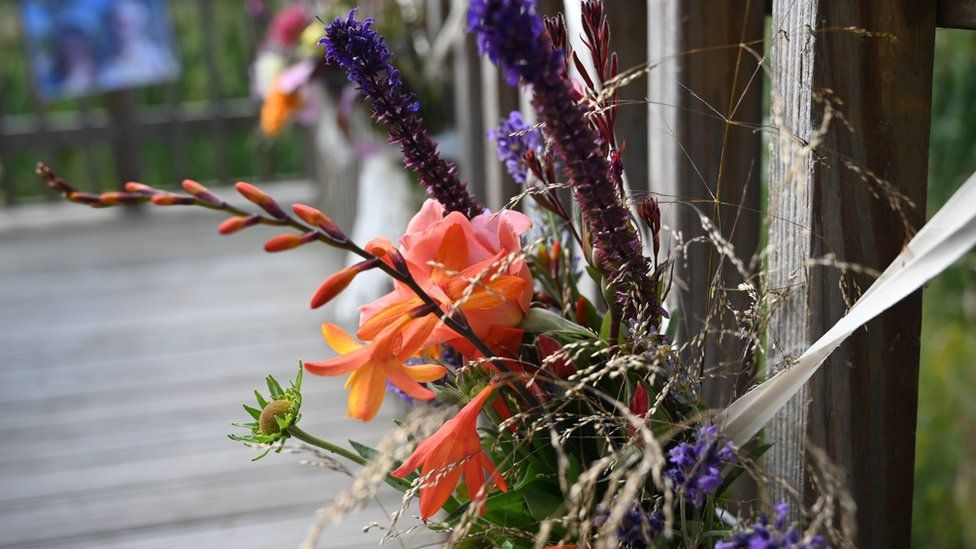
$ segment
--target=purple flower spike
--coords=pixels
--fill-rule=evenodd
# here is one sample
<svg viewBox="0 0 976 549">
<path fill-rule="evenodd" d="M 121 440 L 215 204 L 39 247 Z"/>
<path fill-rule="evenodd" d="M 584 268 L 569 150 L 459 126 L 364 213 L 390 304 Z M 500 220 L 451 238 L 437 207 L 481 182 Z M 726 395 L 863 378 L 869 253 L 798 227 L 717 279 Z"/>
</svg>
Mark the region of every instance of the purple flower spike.
<svg viewBox="0 0 976 549">
<path fill-rule="evenodd" d="M 393 54 L 385 43 L 385 39 L 372 28 L 373 20 L 357 21 L 353 10 L 346 19 L 338 18 L 326 27 L 326 36 L 319 42 L 326 47 L 326 59 L 339 65 L 371 105 L 372 118 L 388 127 L 389 135 L 388 142 L 400 145 L 406 167 L 418 174 L 422 186 L 449 211 L 458 211 L 471 218 L 483 212 L 484 208 L 468 191 L 465 183 L 459 180 L 454 165 L 442 159 L 437 151 L 437 145 L 423 126 L 421 117 L 417 113 L 420 106 L 413 94 L 404 90 L 400 74 L 390 63 Z"/>
<path fill-rule="evenodd" d="M 788 526 L 786 521 L 789 513 L 789 505 L 785 503 L 780 503 L 775 506 L 776 515 L 771 525 L 768 518 L 765 514 L 761 515 L 755 524 L 747 529 L 734 533 L 731 539 L 716 542 L 715 549 L 818 549 L 828 546 L 823 537 L 818 535 L 805 537 L 799 532 L 795 526 Z"/>
<path fill-rule="evenodd" d="M 585 107 L 574 99 L 572 84 L 566 74 L 565 52 L 554 47 L 541 18 L 536 12 L 534 0 L 472 0 L 468 16 L 469 30 L 475 33 L 481 51 L 500 67 L 511 83 L 520 79 L 534 89 L 533 105 L 547 135 L 552 138 L 555 150 L 565 168 L 575 196 L 593 239 L 594 263 L 607 275 L 617 303 L 626 317 L 633 317 L 636 305 L 630 297 L 635 296 L 643 302 L 653 299 L 654 295 L 648 275 L 651 263 L 643 256 L 640 239 L 613 181 L 609 159 L 601 152 L 603 141 L 599 133 L 588 121 Z"/>
<path fill-rule="evenodd" d="M 705 496 L 716 492 L 723 482 L 721 468 L 735 460 L 735 445 L 730 442 L 721 444 L 717 425 L 705 425 L 699 429 L 693 443 L 682 442 L 670 450 L 668 460 L 672 465 L 665 473 L 673 482 L 675 490 L 684 496 L 685 500 L 696 506 L 703 505 Z"/>
<path fill-rule="evenodd" d="M 526 124 L 518 111 L 512 111 L 507 119 L 503 120 L 500 126 L 487 132 L 487 137 L 496 142 L 497 153 L 500 161 L 504 163 L 507 170 L 518 184 L 524 184 L 528 169 L 524 159 L 525 152 L 531 150 L 541 155 L 543 149 L 542 138 L 539 131 Z"/>
</svg>

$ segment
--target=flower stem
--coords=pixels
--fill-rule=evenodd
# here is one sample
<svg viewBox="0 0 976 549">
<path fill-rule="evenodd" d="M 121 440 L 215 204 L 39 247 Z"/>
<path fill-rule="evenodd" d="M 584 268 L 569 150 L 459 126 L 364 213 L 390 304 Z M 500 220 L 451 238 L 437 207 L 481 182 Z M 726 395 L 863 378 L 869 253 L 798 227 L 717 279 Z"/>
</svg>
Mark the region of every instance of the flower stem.
<svg viewBox="0 0 976 549">
<path fill-rule="evenodd" d="M 288 434 L 308 444 L 341 456 L 361 466 L 365 467 L 370 461 L 352 451 L 330 442 L 312 435 L 306 432 L 295 425 L 291 425 L 287 429 Z M 404 491 L 409 490 L 412 486 L 410 482 L 394 477 L 387 472 L 385 475 L 385 481 L 393 487 L 399 490 Z"/>
<path fill-rule="evenodd" d="M 306 443 L 328 451 L 341 456 L 361 466 L 365 466 L 368 462 L 365 458 L 345 448 L 314 436 L 306 432 L 295 425 L 291 425 L 287 429 L 288 434 Z"/>
</svg>

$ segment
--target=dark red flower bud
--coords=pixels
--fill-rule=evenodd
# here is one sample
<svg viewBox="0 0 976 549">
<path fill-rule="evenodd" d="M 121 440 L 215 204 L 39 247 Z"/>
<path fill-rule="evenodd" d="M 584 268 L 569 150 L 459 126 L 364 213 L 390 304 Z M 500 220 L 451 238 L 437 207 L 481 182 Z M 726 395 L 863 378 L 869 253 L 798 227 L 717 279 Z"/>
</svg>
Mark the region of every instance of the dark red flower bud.
<svg viewBox="0 0 976 549">
<path fill-rule="evenodd" d="M 649 396 L 642 383 L 638 383 L 629 404 L 630 411 L 635 415 L 642 416 L 649 410 L 650 404 Z"/>
<path fill-rule="evenodd" d="M 537 339 L 536 343 L 540 358 L 543 362 L 544 367 L 554 374 L 558 378 L 565 379 L 577 372 L 576 368 L 569 362 L 568 357 L 558 342 L 544 335 L 540 335 Z"/>
<path fill-rule="evenodd" d="M 585 297 L 580 296 L 576 302 L 575 311 L 575 318 L 577 323 L 581 325 L 586 326 L 588 322 L 588 314 L 589 308 L 587 300 Z"/>
</svg>

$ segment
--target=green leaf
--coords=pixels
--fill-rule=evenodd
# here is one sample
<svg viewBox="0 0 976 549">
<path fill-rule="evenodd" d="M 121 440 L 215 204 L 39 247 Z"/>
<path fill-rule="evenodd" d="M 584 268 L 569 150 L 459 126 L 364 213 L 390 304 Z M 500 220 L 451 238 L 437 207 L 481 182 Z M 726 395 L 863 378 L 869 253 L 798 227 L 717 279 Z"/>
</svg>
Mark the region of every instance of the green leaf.
<svg viewBox="0 0 976 549">
<path fill-rule="evenodd" d="M 347 440 L 352 447 L 359 455 L 365 459 L 369 460 L 373 460 L 379 455 L 378 451 L 372 448 L 352 440 Z"/>
<path fill-rule="evenodd" d="M 262 409 L 266 407 L 268 402 L 264 398 L 257 390 L 256 391 L 255 389 L 254 394 L 258 403 L 261 408 Z"/>
<path fill-rule="evenodd" d="M 268 375 L 266 379 L 272 399 L 277 399 L 284 395 L 284 391 L 276 379 L 272 376 Z"/>
<path fill-rule="evenodd" d="M 541 521 L 553 515 L 564 503 L 561 498 L 547 491 L 537 489 L 533 487 L 525 489 L 525 504 L 528 509 L 529 514 L 537 521 Z"/>
<path fill-rule="evenodd" d="M 674 341 L 676 335 L 677 329 L 680 323 L 681 313 L 679 309 L 675 308 L 669 312 L 668 326 L 666 330 L 666 335 L 669 341 Z"/>
<path fill-rule="evenodd" d="M 294 381 L 291 383 L 292 387 L 296 393 L 300 392 L 303 376 L 303 370 L 304 372 L 303 363 L 299 360 L 298 372 Z"/>
<path fill-rule="evenodd" d="M 611 322 L 611 315 L 608 311 L 607 313 L 605 313 L 601 322 L 599 337 L 604 340 L 608 340 L 610 336 Z"/>
<path fill-rule="evenodd" d="M 470 502 L 467 502 L 460 505 L 451 512 L 445 517 L 444 521 L 450 524 L 454 524 L 460 519 L 470 506 Z"/>
<path fill-rule="evenodd" d="M 259 420 L 261 414 L 261 410 L 251 407 L 244 403 L 243 407 L 252 418 L 256 420 Z"/>
<path fill-rule="evenodd" d="M 587 265 L 586 270 L 589 275 L 593 280 L 602 285 L 603 275 L 599 270 L 594 267 Z"/>
<path fill-rule="evenodd" d="M 556 313 L 550 311 L 546 309 L 536 308 L 530 308 L 518 328 L 535 333 L 557 333 L 584 338 L 592 338 L 594 335 L 592 331 L 569 320 Z"/>
</svg>

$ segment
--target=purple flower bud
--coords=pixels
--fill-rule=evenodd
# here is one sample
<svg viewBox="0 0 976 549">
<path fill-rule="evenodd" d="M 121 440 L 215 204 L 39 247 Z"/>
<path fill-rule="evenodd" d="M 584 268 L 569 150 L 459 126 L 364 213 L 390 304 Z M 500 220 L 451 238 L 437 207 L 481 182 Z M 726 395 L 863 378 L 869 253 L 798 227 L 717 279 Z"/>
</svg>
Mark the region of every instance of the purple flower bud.
<svg viewBox="0 0 976 549">
<path fill-rule="evenodd" d="M 785 503 L 779 503 L 775 506 L 776 516 L 771 525 L 766 515 L 762 514 L 754 524 L 747 528 L 734 533 L 730 539 L 715 542 L 715 549 L 754 549 L 758 548 L 767 549 L 819 549 L 827 546 L 826 541 L 822 536 L 818 535 L 806 537 L 802 535 L 795 526 L 788 526 L 786 521 L 789 513 L 789 505 Z"/>
<path fill-rule="evenodd" d="M 576 199 L 593 238 L 593 248 L 603 253 L 601 262 L 613 276 L 615 299 L 628 316 L 632 316 L 636 309 L 631 300 L 632 295 L 645 302 L 654 298 L 656 294 L 648 277 L 650 262 L 643 256 L 638 234 L 630 221 L 630 214 L 623 204 L 618 188 L 612 177 L 609 161 L 603 151 L 604 139 L 588 119 L 585 107 L 573 99 L 573 87 L 566 73 L 566 53 L 555 47 L 532 0 L 472 0 L 468 16 L 468 29 L 475 33 L 481 51 L 499 66 L 511 84 L 521 80 L 533 88 L 533 106 L 565 169 Z"/>
<path fill-rule="evenodd" d="M 496 142 L 496 148 L 499 159 L 505 164 L 507 170 L 518 184 L 524 184 L 528 169 L 528 165 L 525 158 L 527 153 L 541 155 L 543 148 L 542 137 L 539 131 L 526 124 L 518 111 L 512 111 L 507 119 L 503 120 L 500 126 L 487 132 L 487 137 Z"/>
<path fill-rule="evenodd" d="M 716 492 L 723 482 L 721 468 L 735 460 L 735 447 L 730 441 L 722 445 L 717 425 L 712 424 L 703 426 L 697 432 L 693 443 L 681 442 L 670 450 L 668 462 L 673 465 L 664 472 L 673 483 L 674 489 L 690 503 L 696 506 L 703 505 L 705 496 Z"/>
<path fill-rule="evenodd" d="M 483 212 L 484 208 L 468 191 L 456 174 L 456 167 L 439 156 L 436 143 L 428 134 L 418 113 L 420 106 L 413 94 L 405 90 L 399 73 L 389 62 L 393 55 L 382 37 L 372 28 L 373 20 L 356 21 L 354 9 L 346 19 L 338 18 L 326 27 L 326 36 L 319 42 L 326 47 L 326 59 L 339 65 L 371 105 L 372 118 L 388 127 L 389 136 L 388 141 L 400 145 L 406 167 L 418 174 L 421 185 L 449 211 L 460 211 L 470 219 Z"/>
</svg>

